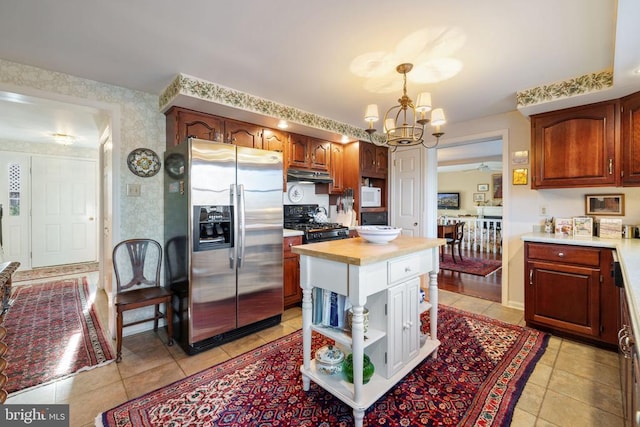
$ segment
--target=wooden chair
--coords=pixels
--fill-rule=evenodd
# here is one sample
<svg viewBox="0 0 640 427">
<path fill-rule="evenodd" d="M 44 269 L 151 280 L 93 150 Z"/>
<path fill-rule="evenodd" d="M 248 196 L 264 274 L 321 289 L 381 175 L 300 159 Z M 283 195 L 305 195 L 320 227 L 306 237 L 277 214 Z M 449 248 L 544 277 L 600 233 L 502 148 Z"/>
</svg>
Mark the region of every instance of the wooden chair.
<svg viewBox="0 0 640 427">
<path fill-rule="evenodd" d="M 162 262 L 162 249 L 159 243 L 151 239 L 130 239 L 118 243 L 113 249 L 113 260 L 117 286 L 115 301 L 117 313 L 117 353 L 116 362 L 121 362 L 122 338 L 123 327 L 138 324 L 154 320 L 154 331 L 158 330 L 158 319 L 166 318 L 168 333 L 168 346 L 173 345 L 172 310 L 172 293 L 160 285 L 160 273 Z M 150 306 L 155 306 L 154 316 L 123 324 L 123 312 Z M 164 314 L 160 310 L 160 306 L 163 302 L 166 308 Z"/>
<path fill-rule="evenodd" d="M 446 245 L 449 246 L 454 263 L 457 263 L 455 255 L 455 249 L 457 245 L 458 255 L 461 262 L 462 260 L 461 248 L 464 235 L 464 231 L 465 221 L 460 221 L 455 224 L 455 230 L 451 236 L 447 236 L 446 239 L 447 242 Z"/>
</svg>

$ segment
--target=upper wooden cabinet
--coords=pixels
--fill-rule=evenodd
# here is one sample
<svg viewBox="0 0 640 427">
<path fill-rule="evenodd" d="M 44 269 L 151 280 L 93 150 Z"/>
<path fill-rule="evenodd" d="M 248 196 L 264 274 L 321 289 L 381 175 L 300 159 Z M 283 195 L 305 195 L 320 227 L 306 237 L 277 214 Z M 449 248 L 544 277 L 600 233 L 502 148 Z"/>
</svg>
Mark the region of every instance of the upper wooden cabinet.
<svg viewBox="0 0 640 427">
<path fill-rule="evenodd" d="M 619 185 L 622 166 L 618 152 L 616 117 L 617 101 L 608 101 L 599 103 L 541 114 L 532 116 L 532 189 L 575 187 L 614 186 Z"/>
<path fill-rule="evenodd" d="M 320 140 L 316 138 L 295 134 L 291 134 L 289 142 L 288 163 L 289 167 L 315 170 L 328 172 L 330 164 L 330 152 L 331 142 Z"/>
<path fill-rule="evenodd" d="M 224 121 L 222 118 L 177 107 L 172 107 L 166 114 L 166 140 L 168 148 L 182 143 L 189 137 L 222 142 L 224 133 Z"/>
<path fill-rule="evenodd" d="M 266 150 L 280 152 L 284 153 L 288 139 L 288 134 L 284 132 L 277 130 L 267 128 L 263 130 L 262 139 L 262 148 Z"/>
<path fill-rule="evenodd" d="M 262 141 L 263 128 L 260 126 L 242 122 L 226 119 L 225 120 L 225 137 L 224 142 L 233 144 L 239 146 L 262 149 L 263 147 L 263 139 Z"/>
<path fill-rule="evenodd" d="M 333 180 L 333 183 L 329 185 L 329 194 L 342 194 L 345 188 L 344 181 L 344 169 L 345 167 L 344 148 L 343 144 L 335 143 L 331 143 L 330 173 Z"/>
<path fill-rule="evenodd" d="M 385 147 L 377 146 L 371 143 L 361 142 L 360 145 L 360 157 L 361 175 L 365 177 L 378 177 L 382 178 L 386 177 L 388 170 L 388 149 Z"/>
<path fill-rule="evenodd" d="M 636 186 L 640 185 L 640 91 L 621 99 L 621 136 L 622 146 L 623 166 L 622 181 L 623 185 Z"/>
<path fill-rule="evenodd" d="M 261 126 L 186 109 L 179 107 L 172 107 L 166 114 L 167 147 L 169 148 L 185 141 L 189 137 L 233 144 L 239 146 L 262 149 L 281 152 L 285 152 L 288 134 L 277 130 L 265 128 Z"/>
</svg>

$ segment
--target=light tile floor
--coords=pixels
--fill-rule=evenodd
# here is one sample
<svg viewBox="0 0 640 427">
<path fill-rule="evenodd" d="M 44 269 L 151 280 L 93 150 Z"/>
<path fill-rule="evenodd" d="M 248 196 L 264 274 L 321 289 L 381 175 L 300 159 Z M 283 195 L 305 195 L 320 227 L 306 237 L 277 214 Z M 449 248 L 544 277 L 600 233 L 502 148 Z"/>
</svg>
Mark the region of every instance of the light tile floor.
<svg viewBox="0 0 640 427">
<path fill-rule="evenodd" d="M 178 345 L 165 347 L 166 337 L 164 331 L 158 333 L 148 332 L 126 337 L 123 346 L 123 360 L 120 364 L 112 363 L 30 391 L 12 395 L 6 403 L 66 403 L 70 404 L 71 426 L 93 426 L 96 415 L 119 404 L 228 359 L 299 329 L 301 325 L 301 310 L 296 308 L 285 311 L 282 324 L 193 356 L 187 356 Z M 606 426 L 610 427 L 623 426 L 618 354 L 552 336 L 547 350 L 533 372 L 514 411 L 512 426 L 571 426 Z M 440 303 L 524 326 L 523 311 L 504 307 L 500 304 L 441 290 L 439 294 Z M 106 296 L 100 290 L 96 298 L 101 316 L 105 316 Z M 101 320 L 106 326 L 106 318 Z"/>
</svg>

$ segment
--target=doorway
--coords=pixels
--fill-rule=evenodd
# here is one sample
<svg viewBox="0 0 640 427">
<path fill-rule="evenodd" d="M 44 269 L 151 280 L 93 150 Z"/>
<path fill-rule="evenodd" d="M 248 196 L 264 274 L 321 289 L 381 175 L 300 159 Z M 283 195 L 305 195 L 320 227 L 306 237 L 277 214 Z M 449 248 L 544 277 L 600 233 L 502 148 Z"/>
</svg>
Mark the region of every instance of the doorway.
<svg viewBox="0 0 640 427">
<path fill-rule="evenodd" d="M 0 85 L 0 150 L 5 152 L 2 157 L 3 170 L 0 188 L 9 190 L 11 175 L 8 168 L 18 170 L 17 191 L 2 191 L 0 203 L 4 204 L 4 220 L 2 227 L 5 259 L 20 260 L 22 270 L 50 266 L 68 266 L 93 261 L 101 262 L 103 258 L 102 241 L 104 199 L 97 196 L 103 192 L 102 163 L 106 161 L 100 150 L 105 128 L 109 131 L 115 111 L 114 107 L 100 102 L 82 99 L 75 100 L 25 87 L 23 93 L 5 90 Z M 63 134 L 70 138 L 63 145 L 58 138 Z M 106 162 L 111 168 L 112 160 L 107 158 Z"/>
<path fill-rule="evenodd" d="M 502 185 L 503 163 L 503 138 L 486 139 L 462 142 L 437 148 L 437 190 L 439 195 L 457 195 L 457 202 L 452 206 L 446 203 L 438 204 L 438 224 L 464 222 L 464 234 L 459 248 L 462 256 L 455 262 L 449 251 L 445 251 L 440 266 L 438 282 L 441 289 L 498 302 L 502 302 L 502 267 L 498 267 L 502 262 L 503 207 L 506 201 Z"/>
</svg>

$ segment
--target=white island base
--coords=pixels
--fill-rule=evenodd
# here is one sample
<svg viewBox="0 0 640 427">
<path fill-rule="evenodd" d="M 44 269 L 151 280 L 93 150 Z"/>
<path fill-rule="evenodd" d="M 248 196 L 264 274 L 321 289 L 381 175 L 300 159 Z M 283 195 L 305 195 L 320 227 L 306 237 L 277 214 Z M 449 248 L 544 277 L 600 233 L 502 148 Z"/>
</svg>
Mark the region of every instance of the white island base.
<svg viewBox="0 0 640 427">
<path fill-rule="evenodd" d="M 428 239 L 401 236 L 386 245 L 369 244 L 361 238 L 331 241 L 293 247 L 292 251 L 301 255 L 301 272 L 303 332 L 303 364 L 301 370 L 304 390 L 309 391 L 311 380 L 354 409 L 354 426 L 361 427 L 367 409 L 428 356 L 436 357 L 440 343 L 437 339 L 437 309 L 438 301 L 437 274 L 433 267 L 438 257 L 438 246 L 445 243 L 443 239 Z M 346 296 L 353 307 L 351 334 L 312 324 L 312 291 L 314 286 Z M 342 374 L 329 375 L 319 372 L 311 353 L 312 334 L 314 330 L 336 341 L 336 345 L 353 353 L 354 383 L 349 383 Z M 367 384 L 362 383 L 363 356 L 366 352 L 375 367 L 375 373 Z M 429 336 L 420 343 L 420 314 L 429 309 L 430 321 Z M 419 303 L 420 276 L 429 273 L 429 302 Z M 369 311 L 369 324 L 365 339 L 363 316 L 365 303 Z"/>
</svg>

